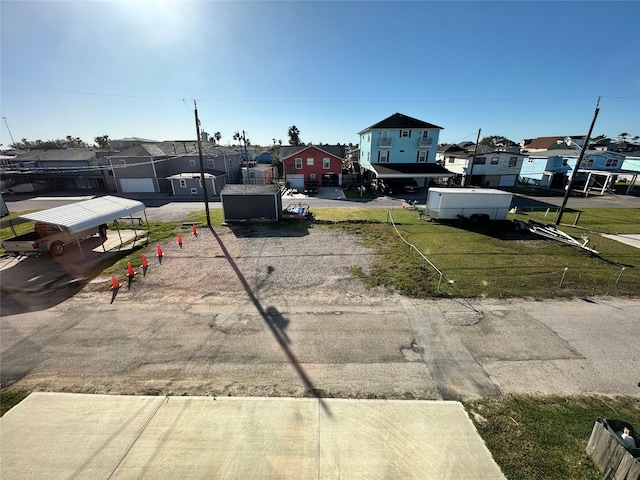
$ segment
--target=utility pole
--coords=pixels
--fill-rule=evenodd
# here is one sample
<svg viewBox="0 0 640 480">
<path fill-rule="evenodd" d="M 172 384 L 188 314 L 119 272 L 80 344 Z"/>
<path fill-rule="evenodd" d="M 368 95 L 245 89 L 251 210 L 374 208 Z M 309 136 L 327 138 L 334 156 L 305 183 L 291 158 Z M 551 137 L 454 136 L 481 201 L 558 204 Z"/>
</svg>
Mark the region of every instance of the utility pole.
<svg viewBox="0 0 640 480">
<path fill-rule="evenodd" d="M 200 123 L 199 121 L 197 107 L 195 99 L 194 100 L 195 118 L 197 141 L 199 157 L 200 165 L 201 181 L 203 189 L 203 193 L 204 197 L 207 226 L 211 229 L 211 224 L 209 208 L 207 188 L 204 169 L 204 163 L 203 159 L 201 139 L 200 130 Z"/>
<path fill-rule="evenodd" d="M 556 225 L 560 224 L 573 184 L 579 168 L 589 144 L 591 135 L 599 112 L 599 108 L 600 96 L 598 98 L 592 121 L 578 158 L 570 176 L 562 203 L 557 215 L 555 223 Z"/>
<path fill-rule="evenodd" d="M 475 144 L 473 157 L 472 157 L 469 169 L 469 172 L 465 182 L 465 186 L 469 187 L 471 186 L 473 169 L 473 164 L 474 164 L 477 152 L 478 144 L 481 133 L 481 129 L 478 130 L 477 138 Z"/>
</svg>

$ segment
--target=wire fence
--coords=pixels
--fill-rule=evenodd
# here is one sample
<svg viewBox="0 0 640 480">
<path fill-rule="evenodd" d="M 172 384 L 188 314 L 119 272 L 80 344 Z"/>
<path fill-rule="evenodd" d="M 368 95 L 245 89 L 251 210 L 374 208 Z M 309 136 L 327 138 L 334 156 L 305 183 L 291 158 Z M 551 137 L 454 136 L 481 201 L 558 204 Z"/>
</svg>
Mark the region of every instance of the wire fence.
<svg viewBox="0 0 640 480">
<path fill-rule="evenodd" d="M 398 229 L 393 219 L 390 208 L 387 212 L 387 222 L 391 224 L 399 238 L 410 248 L 410 252 L 416 251 L 424 262 L 432 268 L 438 275 L 437 292 L 440 293 L 443 281 L 448 282 L 443 272 L 439 269 L 414 245 L 404 238 Z M 478 309 L 469 302 L 465 300 L 467 306 L 474 311 L 480 313 Z M 450 286 L 457 293 L 459 297 L 463 297 L 458 290 Z"/>
<path fill-rule="evenodd" d="M 505 264 L 503 260 L 496 263 L 491 260 L 491 265 L 484 265 L 478 274 L 478 267 L 469 267 L 463 262 L 454 266 L 447 274 L 429 258 L 404 236 L 401 230 L 403 223 L 396 224 L 391 209 L 387 209 L 386 223 L 392 226 L 395 233 L 402 242 L 409 247 L 410 253 L 417 252 L 424 265 L 438 276 L 436 293 L 450 295 L 465 299 L 466 286 L 475 281 L 484 282 L 485 280 L 509 278 L 513 282 L 521 282 L 523 288 L 532 288 L 527 279 L 548 279 L 548 290 L 558 293 L 558 289 L 570 291 L 574 288 L 583 289 L 603 294 L 609 294 L 624 284 L 632 284 L 637 281 L 630 277 L 626 283 L 625 279 L 631 270 L 613 256 L 604 265 L 591 265 L 587 268 L 575 262 L 548 264 L 528 265 L 515 261 Z M 555 209 L 534 209 L 517 212 L 518 216 L 531 216 L 541 222 L 547 217 L 550 224 L 556 213 Z M 567 217 L 575 225 L 578 221 L 580 212 L 575 212 L 575 218 Z M 481 255 L 478 251 L 457 253 L 459 255 Z M 534 285 L 544 288 L 544 282 L 535 281 Z M 536 256 L 536 252 L 524 252 L 527 257 Z M 466 280 L 458 286 L 458 281 L 451 279 L 451 275 L 458 280 Z M 515 217 L 515 211 L 508 216 Z M 443 254 L 436 252 L 436 257 Z M 500 256 L 499 252 L 494 255 Z"/>
</svg>

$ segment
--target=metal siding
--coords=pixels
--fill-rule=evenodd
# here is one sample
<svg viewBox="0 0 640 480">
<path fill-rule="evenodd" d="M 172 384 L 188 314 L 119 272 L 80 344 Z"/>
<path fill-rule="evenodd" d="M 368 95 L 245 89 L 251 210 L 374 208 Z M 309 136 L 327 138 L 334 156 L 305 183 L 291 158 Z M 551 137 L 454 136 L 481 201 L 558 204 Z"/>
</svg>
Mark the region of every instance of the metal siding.
<svg viewBox="0 0 640 480">
<path fill-rule="evenodd" d="M 223 194 L 221 197 L 224 220 L 228 222 L 261 219 L 278 220 L 278 216 L 280 210 L 276 195 L 231 195 Z"/>
</svg>

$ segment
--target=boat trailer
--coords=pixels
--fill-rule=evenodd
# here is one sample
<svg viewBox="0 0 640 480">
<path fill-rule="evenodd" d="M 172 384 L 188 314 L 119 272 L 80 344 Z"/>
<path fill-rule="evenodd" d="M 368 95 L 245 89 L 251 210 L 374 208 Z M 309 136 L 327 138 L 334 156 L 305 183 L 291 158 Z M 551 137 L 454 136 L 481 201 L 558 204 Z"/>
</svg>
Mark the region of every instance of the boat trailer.
<svg viewBox="0 0 640 480">
<path fill-rule="evenodd" d="M 594 254 L 599 255 L 598 251 L 586 246 L 590 239 L 585 235 L 581 236 L 583 243 L 581 243 L 577 240 L 569 235 L 557 229 L 556 225 L 552 224 L 545 225 L 531 220 L 527 222 L 514 219 L 513 222 L 516 231 L 527 231 L 533 234 L 556 240 L 569 245 L 578 247 Z"/>
</svg>

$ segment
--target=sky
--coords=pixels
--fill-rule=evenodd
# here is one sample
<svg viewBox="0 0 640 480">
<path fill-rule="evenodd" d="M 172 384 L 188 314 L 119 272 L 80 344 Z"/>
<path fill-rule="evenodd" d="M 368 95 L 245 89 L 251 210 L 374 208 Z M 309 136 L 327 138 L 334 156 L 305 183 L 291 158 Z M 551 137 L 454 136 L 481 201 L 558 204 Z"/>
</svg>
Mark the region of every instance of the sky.
<svg viewBox="0 0 640 480">
<path fill-rule="evenodd" d="M 107 135 L 112 139 L 138 137 L 156 140 L 195 140 L 194 100 L 203 130 L 222 133 L 221 144 L 233 143 L 233 132 L 244 130 L 253 145 L 271 145 L 274 138 L 288 144 L 288 128 L 295 124 L 304 143 L 358 143 L 358 132 L 397 112 L 440 126 L 440 143 L 455 143 L 492 135 L 502 135 L 516 142 L 525 138 L 586 135 L 600 96 L 599 113 L 592 136 L 640 135 L 640 1 L 587 1 L 551 2 L 537 1 L 237 1 L 0 1 L 1 116 L 0 143 L 7 146 L 13 141 L 78 137 L 92 145 L 96 136 Z"/>
</svg>

